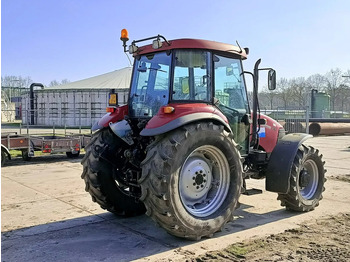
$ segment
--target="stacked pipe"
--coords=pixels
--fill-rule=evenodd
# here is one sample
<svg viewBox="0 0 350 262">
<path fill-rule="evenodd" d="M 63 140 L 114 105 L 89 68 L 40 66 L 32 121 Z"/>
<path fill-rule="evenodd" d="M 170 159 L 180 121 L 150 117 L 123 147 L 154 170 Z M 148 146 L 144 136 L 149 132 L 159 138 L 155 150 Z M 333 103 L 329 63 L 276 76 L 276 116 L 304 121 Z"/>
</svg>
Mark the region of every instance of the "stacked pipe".
<svg viewBox="0 0 350 262">
<path fill-rule="evenodd" d="M 309 123 L 310 121 L 309 128 L 309 133 L 315 136 L 320 135 L 337 135 L 350 134 L 350 118 L 310 118 Z M 280 121 L 280 123 L 288 133 L 306 133 L 306 126 L 305 119 L 286 119 L 286 121 Z"/>
<path fill-rule="evenodd" d="M 309 125 L 309 133 L 315 136 L 320 135 L 340 135 L 348 133 L 350 133 L 350 123 L 341 123 L 321 122 L 323 123 L 318 122 L 314 122 Z"/>
</svg>

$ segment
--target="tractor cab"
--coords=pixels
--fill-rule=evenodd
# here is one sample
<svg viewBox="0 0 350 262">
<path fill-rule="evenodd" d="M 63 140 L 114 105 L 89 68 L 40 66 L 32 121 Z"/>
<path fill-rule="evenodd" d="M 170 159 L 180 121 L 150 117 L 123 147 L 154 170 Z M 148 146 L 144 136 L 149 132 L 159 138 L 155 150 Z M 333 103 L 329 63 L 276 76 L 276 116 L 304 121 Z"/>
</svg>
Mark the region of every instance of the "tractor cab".
<svg viewBox="0 0 350 262">
<path fill-rule="evenodd" d="M 240 145 L 242 154 L 247 154 L 249 145 L 250 111 L 242 65 L 242 60 L 247 58 L 248 49 L 212 41 L 192 39 L 183 39 L 168 41 L 164 38 L 164 42 L 159 41 L 162 36 L 156 36 L 152 45 L 137 47 L 137 43 L 151 38 L 135 41 L 129 46 L 129 51 L 135 58 L 129 96 L 128 109 L 130 119 L 137 119 L 138 124 L 142 118 L 146 124 L 150 120 L 149 124 L 145 126 L 145 130 L 141 131 L 141 135 L 158 135 L 158 133 L 150 131 L 155 122 L 159 122 L 161 118 L 171 119 L 175 120 L 187 116 L 188 122 L 180 121 L 184 124 L 204 118 L 215 119 L 224 123 L 228 130 L 234 134 L 234 138 Z M 199 119 L 190 117 L 195 112 Z M 179 126 L 174 123 L 173 124 L 174 129 Z M 161 132 L 171 131 L 165 128 Z M 185 104 L 187 112 L 183 112 Z M 164 121 L 159 126 L 164 126 Z"/>
</svg>

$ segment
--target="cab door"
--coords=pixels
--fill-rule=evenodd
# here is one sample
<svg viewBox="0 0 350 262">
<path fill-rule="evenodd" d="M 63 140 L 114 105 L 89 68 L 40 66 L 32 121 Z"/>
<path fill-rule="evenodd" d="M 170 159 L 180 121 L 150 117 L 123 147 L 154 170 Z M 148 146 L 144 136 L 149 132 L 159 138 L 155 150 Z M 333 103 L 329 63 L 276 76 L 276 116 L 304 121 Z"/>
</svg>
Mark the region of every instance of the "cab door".
<svg viewBox="0 0 350 262">
<path fill-rule="evenodd" d="M 249 137 L 250 125 L 247 121 L 250 113 L 244 78 L 242 72 L 242 65 L 240 59 L 226 57 L 213 54 L 214 70 L 214 102 L 227 118 L 232 129 L 235 142 L 240 145 L 240 153 L 245 156 L 249 150 Z"/>
</svg>

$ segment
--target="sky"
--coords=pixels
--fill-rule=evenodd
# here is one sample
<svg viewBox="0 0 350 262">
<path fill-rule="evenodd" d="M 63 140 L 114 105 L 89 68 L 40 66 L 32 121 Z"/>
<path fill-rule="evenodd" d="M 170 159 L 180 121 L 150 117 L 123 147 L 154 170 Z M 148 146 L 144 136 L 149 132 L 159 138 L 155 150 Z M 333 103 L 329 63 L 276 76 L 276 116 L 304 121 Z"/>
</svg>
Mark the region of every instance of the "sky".
<svg viewBox="0 0 350 262">
<path fill-rule="evenodd" d="M 244 61 L 244 70 L 251 71 L 257 59 L 262 58 L 261 66 L 274 68 L 277 72 L 277 78 L 307 77 L 316 73 L 324 74 L 337 67 L 344 72 L 350 69 L 350 0 L 310 0 L 306 1 L 296 0 L 291 1 L 253 0 L 240 1 L 232 0 L 200 0 L 152 1 L 80 0 L 1 0 L 1 75 L 29 76 L 35 82 L 40 82 L 47 86 L 53 80 L 67 79 L 71 81 L 75 81 L 109 72 L 128 66 L 129 62 L 123 51 L 120 35 L 121 29 L 128 28 L 130 41 L 161 34 L 168 39 L 189 38 L 205 39 L 234 44 L 237 40 L 242 47 L 249 47 L 250 51 L 248 59 Z"/>
</svg>

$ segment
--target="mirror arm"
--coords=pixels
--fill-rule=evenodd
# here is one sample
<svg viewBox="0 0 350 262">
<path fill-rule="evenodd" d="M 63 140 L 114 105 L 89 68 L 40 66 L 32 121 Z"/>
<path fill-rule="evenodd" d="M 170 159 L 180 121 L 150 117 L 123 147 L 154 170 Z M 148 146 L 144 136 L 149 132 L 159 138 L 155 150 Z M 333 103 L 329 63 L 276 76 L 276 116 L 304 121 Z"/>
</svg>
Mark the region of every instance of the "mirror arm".
<svg viewBox="0 0 350 262">
<path fill-rule="evenodd" d="M 257 120 L 258 100 L 258 93 L 259 73 L 259 64 L 261 63 L 261 59 L 258 59 L 255 64 L 254 68 L 253 95 L 253 106 L 252 125 L 252 135 L 251 146 L 255 147 L 256 146 L 258 141 L 257 124 Z"/>
<path fill-rule="evenodd" d="M 260 68 L 262 69 L 258 69 L 258 71 L 262 71 L 273 70 L 273 68 Z"/>
</svg>

